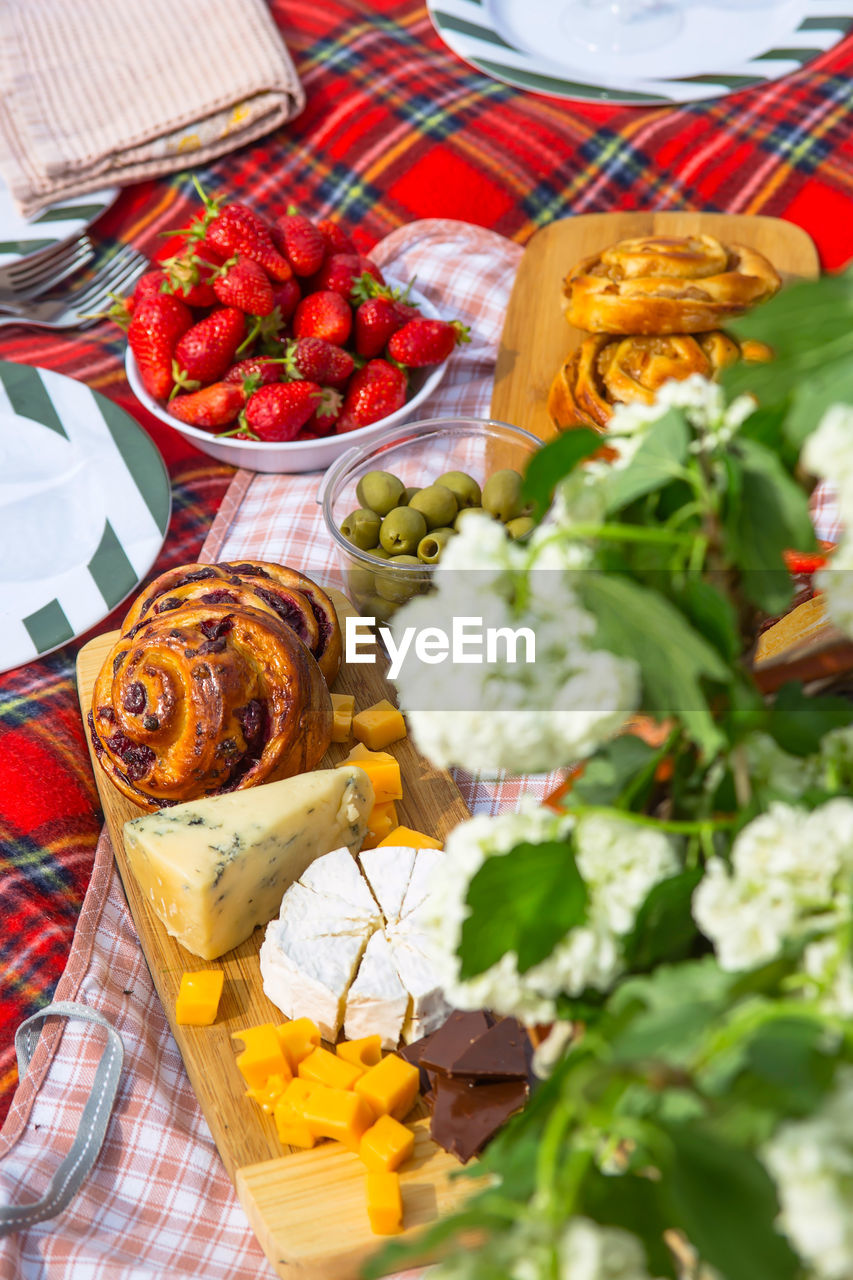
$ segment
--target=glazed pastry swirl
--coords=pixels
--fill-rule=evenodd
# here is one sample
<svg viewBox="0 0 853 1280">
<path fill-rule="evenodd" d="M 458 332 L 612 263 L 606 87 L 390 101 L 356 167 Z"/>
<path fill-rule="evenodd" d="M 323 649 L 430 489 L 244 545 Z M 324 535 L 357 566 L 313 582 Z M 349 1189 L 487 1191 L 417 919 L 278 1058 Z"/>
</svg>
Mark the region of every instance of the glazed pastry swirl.
<svg viewBox="0 0 853 1280">
<path fill-rule="evenodd" d="M 128 633 L 143 620 L 170 612 L 190 602 L 248 607 L 272 613 L 292 628 L 313 654 L 329 685 L 333 681 L 341 666 L 342 646 L 340 630 L 332 601 L 312 580 L 292 569 L 271 562 L 243 561 L 212 564 L 190 564 L 166 572 L 156 579 L 134 604 L 122 624 L 122 633 Z"/>
<path fill-rule="evenodd" d="M 276 613 L 229 602 L 188 602 L 133 623 L 108 656 L 95 684 L 89 727 L 99 763 L 120 790 L 136 802 L 152 809 L 218 792 L 241 789 L 315 768 L 331 739 L 332 711 L 326 681 L 308 648 Z"/>
<path fill-rule="evenodd" d="M 772 358 L 772 352 L 765 344 L 753 341 L 740 343 L 720 330 L 694 336 L 682 334 L 677 335 L 616 337 L 603 333 L 585 339 L 571 355 L 555 377 L 549 393 L 548 410 L 555 425 L 562 430 L 582 424 L 605 430 L 616 403 L 652 403 L 659 388 L 670 379 L 682 380 L 695 373 L 711 379 L 739 359 L 765 361 Z"/>
<path fill-rule="evenodd" d="M 711 330 L 774 295 L 782 281 L 768 260 L 757 251 L 742 245 L 725 245 L 708 235 L 681 237 L 654 236 L 622 241 L 581 261 L 566 277 L 563 288 L 566 316 L 570 324 L 593 333 L 630 334 L 683 334 Z"/>
</svg>

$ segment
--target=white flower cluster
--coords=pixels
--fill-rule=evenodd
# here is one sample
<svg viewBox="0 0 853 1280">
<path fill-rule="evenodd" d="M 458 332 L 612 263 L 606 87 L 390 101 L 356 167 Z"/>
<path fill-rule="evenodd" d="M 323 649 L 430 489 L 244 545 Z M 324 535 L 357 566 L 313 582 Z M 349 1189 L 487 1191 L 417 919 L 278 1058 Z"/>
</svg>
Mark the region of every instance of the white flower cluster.
<svg viewBox="0 0 853 1280">
<path fill-rule="evenodd" d="M 800 460 L 806 472 L 832 484 L 840 516 L 846 530 L 827 567 L 815 575 L 815 585 L 824 592 L 828 614 L 839 629 L 853 636 L 853 406 L 838 404 L 827 409 L 815 431 L 805 440 Z"/>
<path fill-rule="evenodd" d="M 600 1225 L 584 1217 L 573 1217 L 564 1225 L 556 1226 L 538 1219 L 516 1225 L 511 1232 L 501 1235 L 496 1247 L 500 1260 L 488 1258 L 491 1280 L 650 1280 L 641 1243 L 636 1236 L 620 1228 Z M 459 1249 L 433 1271 L 435 1280 L 467 1280 L 472 1275 L 484 1275 L 483 1259 L 474 1251 Z"/>
<path fill-rule="evenodd" d="M 807 1118 L 783 1123 L 762 1151 L 763 1159 L 776 1183 L 781 1209 L 778 1225 L 809 1269 L 809 1274 L 817 1280 L 848 1280 L 853 1273 L 853 1067 L 839 1068 L 834 1089 L 818 1111 Z"/>
<path fill-rule="evenodd" d="M 637 664 L 591 646 L 595 620 L 580 605 L 570 583 L 571 571 L 587 561 L 585 551 L 554 539 L 552 524 L 537 530 L 527 548 L 513 542 L 499 523 L 472 515 L 449 545 L 434 574 L 435 593 L 413 599 L 398 612 L 392 624 L 396 634 L 411 626 L 419 632 L 434 626 L 452 634 L 454 618 L 479 618 L 484 629 L 531 630 L 535 639 L 535 658 L 529 663 L 524 640 L 519 641 L 516 659 L 476 665 L 447 662 L 441 666 L 405 661 L 396 682 L 415 739 L 421 751 L 438 766 L 459 765 L 473 771 L 545 772 L 587 756 L 617 732 L 639 704 L 640 677 Z"/>
<path fill-rule="evenodd" d="M 590 815 L 577 820 L 557 816 L 528 801 L 518 813 L 491 817 L 482 814 L 456 827 L 448 838 L 445 858 L 432 879 L 428 927 L 431 945 L 449 1003 L 461 1008 L 490 1008 L 528 1023 L 550 1022 L 556 1016 L 556 998 L 564 993 L 575 997 L 588 988 L 607 991 L 624 969 L 622 937 L 631 930 L 637 911 L 653 885 L 678 871 L 679 863 L 675 842 L 658 830 L 604 815 Z M 467 908 L 466 899 L 470 880 L 488 857 L 507 854 L 516 844 L 567 838 L 573 831 L 575 858 L 589 895 L 586 921 L 569 932 L 547 958 L 521 975 L 515 952 L 508 950 L 496 964 L 472 979 L 462 980 L 457 952 Z"/>
<path fill-rule="evenodd" d="M 732 845 L 731 872 L 720 858 L 709 859 L 704 878 L 693 895 L 693 915 L 700 928 L 713 943 L 721 968 L 731 971 L 750 969 L 776 958 L 786 941 L 830 932 L 851 917 L 850 878 L 853 873 L 853 801 L 839 797 L 810 812 L 785 803 L 776 803 L 742 829 Z"/>
</svg>

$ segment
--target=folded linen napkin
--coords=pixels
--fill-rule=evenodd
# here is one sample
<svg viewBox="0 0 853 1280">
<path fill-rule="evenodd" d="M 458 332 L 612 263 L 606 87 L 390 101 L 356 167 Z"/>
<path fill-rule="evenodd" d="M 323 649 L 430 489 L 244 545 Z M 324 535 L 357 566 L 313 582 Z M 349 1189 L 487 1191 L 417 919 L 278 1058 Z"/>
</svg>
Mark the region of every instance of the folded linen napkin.
<svg viewBox="0 0 853 1280">
<path fill-rule="evenodd" d="M 300 112 L 306 101 L 294 65 L 263 0 L 193 0 L 192 5 L 166 0 L 41 0 L 0 0 L 0 170 L 26 216 L 58 199 L 199 164 L 269 132 Z"/>
</svg>

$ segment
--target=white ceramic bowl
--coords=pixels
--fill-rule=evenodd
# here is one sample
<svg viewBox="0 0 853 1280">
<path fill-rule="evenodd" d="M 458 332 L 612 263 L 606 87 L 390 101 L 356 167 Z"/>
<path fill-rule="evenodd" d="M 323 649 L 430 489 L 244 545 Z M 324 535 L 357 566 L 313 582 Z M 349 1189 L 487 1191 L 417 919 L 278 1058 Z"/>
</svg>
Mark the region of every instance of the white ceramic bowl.
<svg viewBox="0 0 853 1280">
<path fill-rule="evenodd" d="M 203 452 L 225 463 L 252 471 L 276 473 L 323 471 L 339 456 L 355 446 L 363 445 L 389 428 L 400 425 L 416 416 L 422 405 L 439 385 L 445 373 L 446 363 L 432 368 L 413 370 L 411 375 L 412 395 L 402 408 L 370 425 L 345 433 L 318 439 L 272 442 L 217 438 L 209 432 L 184 424 L 173 417 L 161 403 L 153 398 L 144 388 L 133 353 L 128 346 L 126 356 L 126 372 L 132 390 L 139 401 L 151 414 L 183 436 Z M 409 297 L 427 318 L 443 318 L 438 310 L 421 294 L 411 288 Z"/>
</svg>

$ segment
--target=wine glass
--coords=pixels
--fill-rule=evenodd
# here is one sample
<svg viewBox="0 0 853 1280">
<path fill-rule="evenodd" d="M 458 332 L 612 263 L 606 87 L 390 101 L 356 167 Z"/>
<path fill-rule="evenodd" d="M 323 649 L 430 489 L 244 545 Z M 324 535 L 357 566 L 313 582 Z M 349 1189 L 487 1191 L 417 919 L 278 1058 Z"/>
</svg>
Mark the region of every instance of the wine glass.
<svg viewBox="0 0 853 1280">
<path fill-rule="evenodd" d="M 678 34 L 683 24 L 683 15 L 677 5 L 670 0 L 571 0 L 563 7 L 561 18 L 563 34 L 590 51 L 608 54 L 620 54 L 644 51 L 664 44 Z"/>
</svg>

